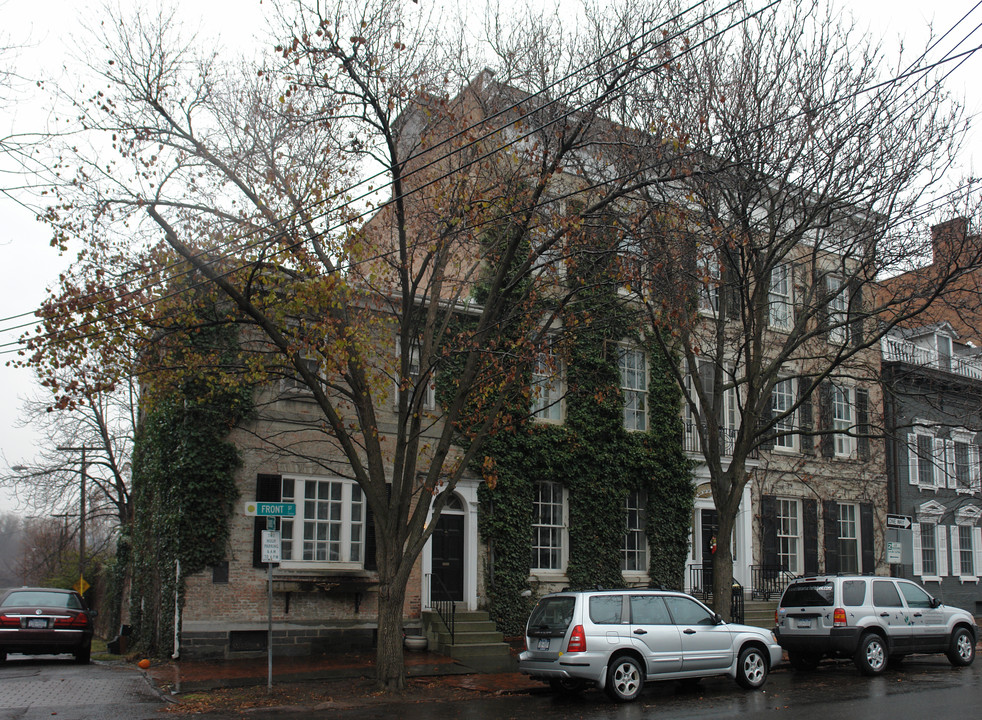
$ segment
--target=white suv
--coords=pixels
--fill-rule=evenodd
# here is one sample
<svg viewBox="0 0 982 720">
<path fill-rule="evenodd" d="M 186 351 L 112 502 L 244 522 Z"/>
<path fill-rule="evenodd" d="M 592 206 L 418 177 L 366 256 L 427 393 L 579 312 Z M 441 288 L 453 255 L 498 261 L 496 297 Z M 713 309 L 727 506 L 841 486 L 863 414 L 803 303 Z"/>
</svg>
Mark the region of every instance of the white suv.
<svg viewBox="0 0 982 720">
<path fill-rule="evenodd" d="M 759 628 L 723 622 L 719 616 L 691 596 L 678 592 L 638 589 L 559 592 L 543 597 L 532 611 L 526 631 L 526 649 L 519 657 L 519 671 L 549 683 L 556 692 L 575 692 L 590 684 L 605 690 L 618 703 L 636 699 L 647 680 L 691 680 L 708 676 L 729 675 L 747 690 L 763 686 L 772 665 L 780 661 L 783 653 L 772 632 Z"/>
<path fill-rule="evenodd" d="M 793 667 L 800 670 L 813 669 L 823 656 L 852 658 L 862 674 L 876 675 L 884 671 L 889 660 L 898 662 L 909 653 L 944 653 L 954 666 L 968 666 L 974 661 L 978 629 L 972 615 L 961 609 L 944 605 L 914 582 L 904 579 L 870 576 L 819 576 L 796 579 L 786 587 L 776 612 L 776 634 Z"/>
</svg>

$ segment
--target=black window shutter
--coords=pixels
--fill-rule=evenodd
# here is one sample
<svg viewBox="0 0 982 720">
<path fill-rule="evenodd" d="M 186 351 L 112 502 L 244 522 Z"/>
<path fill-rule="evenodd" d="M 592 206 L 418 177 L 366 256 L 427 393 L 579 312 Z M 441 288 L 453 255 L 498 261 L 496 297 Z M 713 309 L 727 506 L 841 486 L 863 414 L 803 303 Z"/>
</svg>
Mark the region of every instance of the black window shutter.
<svg viewBox="0 0 982 720">
<path fill-rule="evenodd" d="M 720 300 L 724 303 L 723 316 L 727 319 L 737 319 L 741 318 L 742 288 L 743 280 L 739 265 L 739 256 L 738 251 L 723 247 L 720 252 L 722 292 L 720 294 Z"/>
<path fill-rule="evenodd" d="M 255 501 L 260 502 L 277 502 L 281 500 L 282 476 L 269 474 L 257 474 L 256 496 Z M 254 521 L 253 568 L 265 568 L 266 564 L 261 562 L 261 532 L 267 528 L 267 517 L 256 517 Z"/>
<path fill-rule="evenodd" d="M 832 392 L 832 387 L 830 382 L 824 382 L 820 385 L 819 392 L 819 414 L 820 420 L 819 425 L 819 429 L 821 433 L 820 440 L 821 453 L 823 457 L 831 458 L 834 454 L 834 437 L 831 431 L 833 423 Z"/>
<path fill-rule="evenodd" d="M 875 571 L 874 536 L 873 525 L 874 527 L 873 505 L 869 503 L 860 503 L 860 526 L 862 553 L 862 572 L 866 574 L 873 574 Z"/>
<path fill-rule="evenodd" d="M 823 504 L 825 559 L 825 573 L 834 574 L 840 572 L 839 557 L 839 531 L 838 502 L 834 500 L 824 500 Z"/>
<path fill-rule="evenodd" d="M 857 443 L 857 450 L 859 459 L 864 460 L 870 460 L 870 442 L 869 403 L 869 391 L 864 389 L 858 389 L 855 391 L 856 403 L 857 427 L 858 434 Z"/>
<path fill-rule="evenodd" d="M 803 399 L 799 407 L 798 414 L 798 421 L 801 432 L 799 435 L 800 449 L 803 454 L 814 455 L 815 451 L 814 437 L 811 433 L 814 427 L 814 416 L 812 400 L 810 395 Z"/>
<path fill-rule="evenodd" d="M 849 326 L 849 339 L 854 347 L 861 347 L 864 341 L 864 333 L 863 298 L 862 287 L 859 279 L 854 277 L 847 282 Z"/>
<path fill-rule="evenodd" d="M 818 274 L 813 281 L 818 285 L 817 290 L 814 294 L 816 305 L 816 310 L 815 314 L 818 331 L 825 342 L 829 341 L 829 310 L 828 305 L 830 297 L 828 289 L 828 280 L 826 275 L 822 274 Z"/>
<path fill-rule="evenodd" d="M 803 545 L 804 575 L 818 575 L 818 538 L 817 503 L 816 499 L 802 499 L 803 519 Z"/>
<path fill-rule="evenodd" d="M 775 442 L 775 438 L 773 428 L 767 428 L 773 418 L 772 397 L 772 393 L 768 393 L 762 406 L 762 410 L 758 424 L 758 433 L 761 437 L 760 448 L 766 450 L 773 449 Z"/>
<path fill-rule="evenodd" d="M 773 567 L 778 565 L 776 515 L 776 498 L 771 495 L 762 495 L 760 502 L 761 514 L 760 518 L 761 530 L 762 560 L 764 565 Z"/>
</svg>

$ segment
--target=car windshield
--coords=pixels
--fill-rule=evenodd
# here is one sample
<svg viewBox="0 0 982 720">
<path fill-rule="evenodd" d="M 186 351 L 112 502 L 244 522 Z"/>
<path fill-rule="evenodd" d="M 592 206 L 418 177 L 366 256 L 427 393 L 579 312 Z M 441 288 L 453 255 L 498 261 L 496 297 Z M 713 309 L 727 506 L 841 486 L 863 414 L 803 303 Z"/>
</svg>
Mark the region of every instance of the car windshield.
<svg viewBox="0 0 982 720">
<path fill-rule="evenodd" d="M 805 583 L 795 583 L 787 588 L 781 600 L 781 607 L 788 607 L 798 606 L 802 607 L 819 606 L 827 606 L 833 604 L 834 588 L 831 583 L 823 582 L 809 582 Z"/>
<path fill-rule="evenodd" d="M 2 601 L 2 607 L 30 606 L 63 608 L 81 610 L 82 606 L 75 594 L 67 593 L 26 590 L 28 591 L 13 591 Z"/>
<path fill-rule="evenodd" d="M 565 632 L 571 621 L 576 598 L 572 596 L 559 596 L 555 597 L 546 597 L 539 601 L 532 613 L 529 622 L 529 629 Z"/>
</svg>

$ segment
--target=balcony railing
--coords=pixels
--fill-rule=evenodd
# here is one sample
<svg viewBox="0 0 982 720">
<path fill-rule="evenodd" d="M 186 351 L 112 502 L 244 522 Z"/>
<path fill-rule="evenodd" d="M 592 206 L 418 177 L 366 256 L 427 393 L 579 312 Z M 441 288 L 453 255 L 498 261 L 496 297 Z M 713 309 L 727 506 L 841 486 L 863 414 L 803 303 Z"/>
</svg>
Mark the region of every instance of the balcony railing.
<svg viewBox="0 0 982 720">
<path fill-rule="evenodd" d="M 691 453 L 702 453 L 702 446 L 698 428 L 695 422 L 683 420 L 683 451 Z M 738 431 L 721 427 L 719 431 L 720 453 L 722 457 L 732 457 Z M 757 458 L 757 450 L 753 449 L 748 457 Z"/>
<path fill-rule="evenodd" d="M 976 357 L 966 358 L 953 355 L 941 354 L 932 349 L 920 347 L 911 342 L 894 338 L 884 337 L 881 342 L 882 358 L 884 362 L 900 362 L 934 369 L 955 374 L 974 379 L 982 380 L 982 360 Z"/>
</svg>

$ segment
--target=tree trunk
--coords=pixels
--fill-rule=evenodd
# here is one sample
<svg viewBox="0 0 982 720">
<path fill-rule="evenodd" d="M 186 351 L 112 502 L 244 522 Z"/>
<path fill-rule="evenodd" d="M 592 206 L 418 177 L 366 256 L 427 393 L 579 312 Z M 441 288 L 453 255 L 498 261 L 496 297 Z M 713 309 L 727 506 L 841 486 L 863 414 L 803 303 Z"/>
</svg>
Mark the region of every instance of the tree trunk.
<svg viewBox="0 0 982 720">
<path fill-rule="evenodd" d="M 732 537 L 734 525 L 733 518 L 735 513 L 727 512 L 726 508 L 720 508 L 718 515 L 719 528 L 717 532 L 716 545 L 716 551 L 713 555 L 713 609 L 728 621 L 732 620 L 731 614 L 732 606 L 731 599 L 733 576 L 732 545 Z"/>
<path fill-rule="evenodd" d="M 376 678 L 378 688 L 383 691 L 402 690 L 405 686 L 405 672 L 403 650 L 403 636 L 402 619 L 405 594 L 405 584 L 390 580 L 380 582 L 378 601 L 378 635 L 376 653 Z"/>
</svg>

